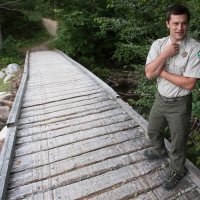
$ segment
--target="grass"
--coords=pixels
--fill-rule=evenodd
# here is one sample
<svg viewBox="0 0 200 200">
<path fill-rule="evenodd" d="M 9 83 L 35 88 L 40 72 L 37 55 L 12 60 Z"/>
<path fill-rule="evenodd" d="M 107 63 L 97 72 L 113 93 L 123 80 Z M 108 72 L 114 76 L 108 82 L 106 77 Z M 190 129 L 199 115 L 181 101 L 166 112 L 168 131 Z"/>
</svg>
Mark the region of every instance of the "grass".
<svg viewBox="0 0 200 200">
<path fill-rule="evenodd" d="M 3 79 L 0 79 L 0 92 L 6 92 L 11 90 L 11 82 L 10 81 L 4 84 L 3 81 Z"/>
</svg>

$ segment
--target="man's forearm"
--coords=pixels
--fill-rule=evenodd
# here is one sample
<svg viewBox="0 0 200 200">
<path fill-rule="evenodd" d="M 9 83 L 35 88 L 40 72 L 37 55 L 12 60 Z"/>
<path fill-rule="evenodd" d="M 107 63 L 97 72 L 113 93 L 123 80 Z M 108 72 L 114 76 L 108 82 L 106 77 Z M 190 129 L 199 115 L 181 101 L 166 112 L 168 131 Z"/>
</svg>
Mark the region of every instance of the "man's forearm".
<svg viewBox="0 0 200 200">
<path fill-rule="evenodd" d="M 185 89 L 192 90 L 194 88 L 197 81 L 197 79 L 195 78 L 187 77 L 183 77 L 185 76 L 173 74 L 164 70 L 163 69 L 159 76 L 167 80 L 173 84 L 177 86 Z"/>
<path fill-rule="evenodd" d="M 151 64 L 146 65 L 145 71 L 146 75 L 147 78 L 149 79 L 159 76 L 159 75 L 163 69 L 165 65 L 166 59 L 166 58 L 161 55 L 159 55 L 155 60 L 150 63 Z"/>
<path fill-rule="evenodd" d="M 179 44 L 176 44 L 176 41 L 172 41 L 174 42 L 166 46 L 163 50 L 158 56 L 155 60 L 148 64 L 145 69 L 146 77 L 149 79 L 159 76 L 164 67 L 167 60 L 169 58 L 175 55 L 179 52 Z"/>
</svg>

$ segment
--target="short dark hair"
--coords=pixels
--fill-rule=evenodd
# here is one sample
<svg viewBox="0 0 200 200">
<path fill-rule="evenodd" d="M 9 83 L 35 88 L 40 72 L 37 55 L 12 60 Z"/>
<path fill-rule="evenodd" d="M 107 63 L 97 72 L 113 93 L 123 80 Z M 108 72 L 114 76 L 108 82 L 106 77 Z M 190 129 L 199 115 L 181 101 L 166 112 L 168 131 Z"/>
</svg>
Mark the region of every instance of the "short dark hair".
<svg viewBox="0 0 200 200">
<path fill-rule="evenodd" d="M 172 13 L 174 15 L 180 15 L 185 14 L 187 15 L 188 23 L 190 20 L 190 13 L 188 8 L 182 5 L 176 4 L 172 6 L 168 9 L 166 16 L 166 20 L 169 21 L 171 17 Z"/>
</svg>

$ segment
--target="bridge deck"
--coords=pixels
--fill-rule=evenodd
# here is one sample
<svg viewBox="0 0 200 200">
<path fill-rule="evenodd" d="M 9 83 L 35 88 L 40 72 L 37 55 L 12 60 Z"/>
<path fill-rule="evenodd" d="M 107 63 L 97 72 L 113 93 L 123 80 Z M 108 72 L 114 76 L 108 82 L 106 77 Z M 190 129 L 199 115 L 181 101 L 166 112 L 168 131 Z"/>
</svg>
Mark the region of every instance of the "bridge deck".
<svg viewBox="0 0 200 200">
<path fill-rule="evenodd" d="M 14 150 L 12 164 L 8 172 L 9 178 L 5 176 L 5 183 L 8 183 L 8 187 L 3 188 L 6 199 L 27 199 L 50 200 L 93 199 L 97 200 L 132 199 L 162 200 L 167 199 L 199 199 L 200 195 L 200 191 L 198 183 L 199 179 L 190 169 L 188 174 L 174 190 L 166 191 L 162 188 L 162 183 L 167 171 L 168 159 L 149 161 L 143 155 L 143 151 L 151 146 L 145 135 L 146 122 L 129 106 L 119 98 L 113 90 L 83 67 L 68 57 L 57 51 L 39 51 L 30 53 L 28 61 L 29 65 L 27 82 L 25 86 L 25 92 L 22 98 L 21 109 L 18 111 L 20 115 L 19 119 L 16 124 L 12 124 L 11 130 L 15 129 L 16 139 L 13 139 Z M 7 138 L 7 146 L 11 144 Z"/>
</svg>

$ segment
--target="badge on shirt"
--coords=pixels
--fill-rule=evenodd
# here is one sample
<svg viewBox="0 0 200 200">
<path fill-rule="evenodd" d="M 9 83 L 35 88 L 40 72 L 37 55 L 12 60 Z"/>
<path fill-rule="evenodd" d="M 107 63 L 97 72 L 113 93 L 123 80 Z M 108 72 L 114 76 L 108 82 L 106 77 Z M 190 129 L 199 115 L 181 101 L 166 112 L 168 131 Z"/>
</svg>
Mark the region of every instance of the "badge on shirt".
<svg viewBox="0 0 200 200">
<path fill-rule="evenodd" d="M 189 54 L 188 53 L 184 51 L 181 55 L 183 56 L 181 57 L 185 57 Z"/>
</svg>

